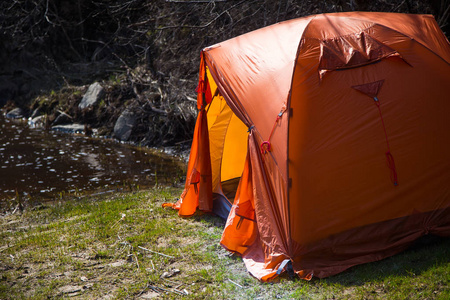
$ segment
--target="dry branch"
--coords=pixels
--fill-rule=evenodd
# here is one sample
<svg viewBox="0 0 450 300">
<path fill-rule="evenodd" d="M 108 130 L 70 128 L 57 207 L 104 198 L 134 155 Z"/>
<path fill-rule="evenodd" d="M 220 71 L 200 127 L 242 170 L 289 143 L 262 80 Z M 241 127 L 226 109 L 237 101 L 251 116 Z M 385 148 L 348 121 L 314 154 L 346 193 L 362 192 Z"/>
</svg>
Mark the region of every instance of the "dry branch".
<svg viewBox="0 0 450 300">
<path fill-rule="evenodd" d="M 156 254 L 166 257 L 170 258 L 175 259 L 175 257 L 161 253 L 155 251 L 139 246 L 137 247 L 139 248 L 146 251 Z"/>
</svg>

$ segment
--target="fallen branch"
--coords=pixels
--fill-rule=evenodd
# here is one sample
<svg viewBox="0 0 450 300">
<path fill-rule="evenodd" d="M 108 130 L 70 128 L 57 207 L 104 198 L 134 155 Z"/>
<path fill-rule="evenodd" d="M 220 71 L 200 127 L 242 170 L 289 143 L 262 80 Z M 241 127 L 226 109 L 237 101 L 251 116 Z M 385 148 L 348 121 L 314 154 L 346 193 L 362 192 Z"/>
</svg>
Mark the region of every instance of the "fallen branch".
<svg viewBox="0 0 450 300">
<path fill-rule="evenodd" d="M 189 96 L 185 95 L 186 99 L 189 101 L 197 103 L 197 99 L 193 98 Z"/>
<path fill-rule="evenodd" d="M 146 251 L 156 254 L 170 258 L 176 259 L 175 258 L 175 257 L 161 253 L 155 251 L 139 246 L 137 247 L 139 248 Z"/>
<path fill-rule="evenodd" d="M 64 115 L 70 118 L 71 119 L 72 119 L 74 118 L 65 112 L 59 109 L 56 110 L 59 112 L 59 113 Z"/>
<path fill-rule="evenodd" d="M 235 282 L 230 279 L 228 279 L 228 281 L 237 286 L 240 288 L 245 288 L 243 286 Z"/>
<path fill-rule="evenodd" d="M 174 291 L 167 289 L 156 286 L 150 285 L 147 287 L 151 289 L 154 291 L 159 293 L 162 292 L 167 292 L 174 293 L 180 295 L 187 295 L 186 293 L 175 289 Z"/>
<path fill-rule="evenodd" d="M 180 290 L 179 290 L 175 288 L 174 287 L 174 292 L 175 292 L 181 295 L 188 295 L 188 293 L 186 289 Z"/>
<path fill-rule="evenodd" d="M 155 270 L 155 268 L 154 264 L 152 260 L 150 260 L 152 267 L 153 270 Z"/>
<path fill-rule="evenodd" d="M 126 214 L 122 213 L 121 218 L 117 221 L 111 226 L 111 230 L 113 228 L 121 221 L 125 218 Z"/>
<path fill-rule="evenodd" d="M 133 253 L 134 256 L 136 260 L 137 267 L 139 270 L 139 264 L 138 260 L 137 255 Z"/>
</svg>

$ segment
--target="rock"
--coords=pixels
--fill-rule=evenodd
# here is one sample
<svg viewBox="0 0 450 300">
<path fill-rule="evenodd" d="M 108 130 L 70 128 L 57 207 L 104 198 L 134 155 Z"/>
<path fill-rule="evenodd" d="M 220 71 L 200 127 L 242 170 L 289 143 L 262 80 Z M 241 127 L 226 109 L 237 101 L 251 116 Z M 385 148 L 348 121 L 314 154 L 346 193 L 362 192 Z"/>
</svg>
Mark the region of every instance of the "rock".
<svg viewBox="0 0 450 300">
<path fill-rule="evenodd" d="M 130 109 L 128 107 L 126 110 L 122 112 L 122 113 L 116 122 L 114 128 L 114 136 L 121 141 L 127 141 L 129 138 L 132 132 L 132 130 L 137 120 L 136 114 Z"/>
<path fill-rule="evenodd" d="M 84 290 L 89 289 L 91 289 L 92 288 L 94 284 L 92 283 L 87 283 L 87 284 L 83 286 L 83 288 Z"/>
<path fill-rule="evenodd" d="M 81 124 L 68 124 L 66 125 L 60 125 L 52 126 L 51 129 L 56 131 L 60 131 L 66 133 L 83 133 L 85 128 L 85 126 Z"/>
<path fill-rule="evenodd" d="M 180 270 L 178 269 L 172 269 L 172 270 L 168 272 L 164 272 L 161 276 L 161 278 L 169 278 L 174 276 L 180 273 Z"/>
<path fill-rule="evenodd" d="M 81 286 L 77 286 L 67 285 L 68 286 L 64 286 L 60 288 L 59 287 L 59 291 L 64 294 L 71 294 L 76 293 L 82 291 L 83 288 Z"/>
<path fill-rule="evenodd" d="M 32 118 L 29 119 L 28 124 L 32 127 L 36 128 L 40 128 L 45 126 L 46 118 L 46 116 L 45 115 L 42 115 Z"/>
<path fill-rule="evenodd" d="M 118 267 L 122 266 L 126 264 L 126 261 L 124 260 L 120 260 L 113 263 L 110 263 L 109 266 L 114 267 Z"/>
<path fill-rule="evenodd" d="M 25 117 L 24 116 L 24 111 L 20 108 L 15 108 L 6 113 L 6 117 L 9 118 L 16 119 Z"/>
<path fill-rule="evenodd" d="M 103 96 L 104 92 L 104 90 L 102 86 L 97 82 L 96 82 L 92 84 L 91 84 L 82 99 L 79 105 L 79 109 L 84 109 L 88 107 L 92 106 Z"/>
<path fill-rule="evenodd" d="M 161 295 L 158 293 L 154 291 L 149 291 L 147 292 L 146 292 L 139 297 L 141 299 L 150 299 L 159 298 Z"/>
</svg>

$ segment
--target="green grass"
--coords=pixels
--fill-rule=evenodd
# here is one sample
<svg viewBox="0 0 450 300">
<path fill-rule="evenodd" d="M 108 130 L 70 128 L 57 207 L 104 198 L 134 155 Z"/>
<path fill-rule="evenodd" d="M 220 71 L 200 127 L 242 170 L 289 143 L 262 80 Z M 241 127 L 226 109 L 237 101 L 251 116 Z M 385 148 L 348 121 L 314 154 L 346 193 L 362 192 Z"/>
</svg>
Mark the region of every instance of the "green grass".
<svg viewBox="0 0 450 300">
<path fill-rule="evenodd" d="M 182 191 L 172 188 L 160 188 L 155 190 L 123 194 L 106 195 L 80 200 L 75 200 L 26 210 L 21 214 L 0 216 L 0 299 L 41 299 L 56 298 L 87 299 L 98 298 L 108 295 L 113 299 L 122 299 L 158 296 L 167 299 L 398 299 L 450 299 L 449 287 L 450 273 L 450 240 L 444 239 L 422 244 L 395 256 L 376 262 L 355 267 L 330 278 L 307 281 L 289 279 L 285 275 L 270 283 L 261 283 L 247 273 L 242 260 L 225 251 L 219 244 L 224 221 L 212 215 L 197 215 L 189 219 L 179 218 L 176 211 L 161 208 L 161 203 L 174 200 Z"/>
</svg>

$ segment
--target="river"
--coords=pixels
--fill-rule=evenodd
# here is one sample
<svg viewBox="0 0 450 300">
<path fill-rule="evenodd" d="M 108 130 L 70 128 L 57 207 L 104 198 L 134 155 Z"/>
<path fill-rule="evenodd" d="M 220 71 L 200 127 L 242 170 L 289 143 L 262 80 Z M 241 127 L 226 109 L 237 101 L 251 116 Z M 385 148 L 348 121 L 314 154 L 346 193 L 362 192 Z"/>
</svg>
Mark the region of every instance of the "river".
<svg viewBox="0 0 450 300">
<path fill-rule="evenodd" d="M 153 150 L 119 143 L 113 140 L 87 137 L 83 135 L 74 135 L 34 128 L 30 128 L 25 121 L 7 119 L 1 114 L 0 119 L 0 207 L 4 208 L 6 203 L 19 197 L 28 201 L 35 202 L 52 201 L 70 196 L 83 196 L 96 193 L 152 187 L 156 185 L 171 185 L 180 183 L 184 175 L 184 164 L 170 156 Z"/>
</svg>

